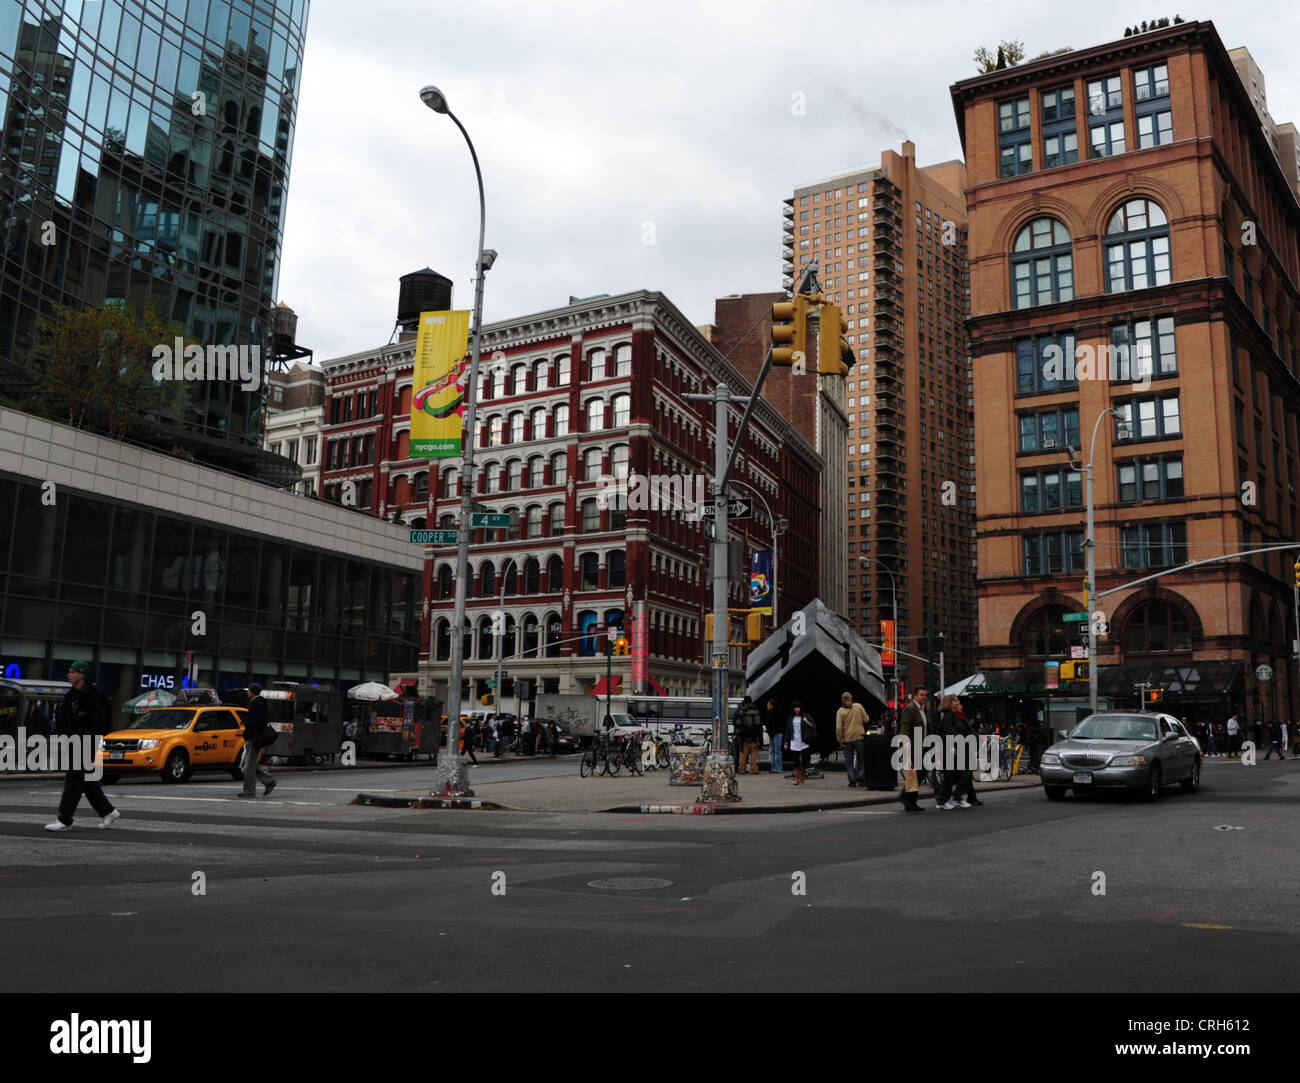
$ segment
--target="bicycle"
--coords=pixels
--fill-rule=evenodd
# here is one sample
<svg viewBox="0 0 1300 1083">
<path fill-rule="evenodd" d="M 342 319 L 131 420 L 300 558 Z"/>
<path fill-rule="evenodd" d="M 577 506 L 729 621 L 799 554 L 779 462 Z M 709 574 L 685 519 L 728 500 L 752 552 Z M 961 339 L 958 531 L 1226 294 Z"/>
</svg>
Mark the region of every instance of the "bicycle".
<svg viewBox="0 0 1300 1083">
<path fill-rule="evenodd" d="M 584 751 L 580 765 L 580 776 L 586 778 L 598 773 L 603 774 L 617 773 L 617 769 L 611 772 L 610 767 L 610 751 L 607 743 L 603 736 L 593 738 L 592 744 Z"/>
</svg>

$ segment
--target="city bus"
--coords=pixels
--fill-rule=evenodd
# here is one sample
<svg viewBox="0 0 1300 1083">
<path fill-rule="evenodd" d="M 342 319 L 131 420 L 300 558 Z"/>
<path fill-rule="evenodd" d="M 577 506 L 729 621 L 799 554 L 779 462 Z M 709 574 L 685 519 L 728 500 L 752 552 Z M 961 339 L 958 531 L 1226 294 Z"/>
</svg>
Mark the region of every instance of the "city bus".
<svg viewBox="0 0 1300 1083">
<path fill-rule="evenodd" d="M 646 727 L 655 736 L 676 743 L 704 744 L 712 734 L 713 705 L 711 697 L 659 696 L 627 695 L 627 711 L 634 725 Z M 740 698 L 728 699 L 728 711 L 727 742 L 731 734 L 730 723 L 742 702 Z"/>
</svg>

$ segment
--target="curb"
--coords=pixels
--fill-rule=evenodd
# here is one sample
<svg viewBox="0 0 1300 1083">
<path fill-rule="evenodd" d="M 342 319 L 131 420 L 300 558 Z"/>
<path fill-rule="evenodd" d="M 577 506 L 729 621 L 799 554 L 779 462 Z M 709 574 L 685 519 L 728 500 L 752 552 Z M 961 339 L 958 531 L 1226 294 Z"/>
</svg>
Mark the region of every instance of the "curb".
<svg viewBox="0 0 1300 1083">
<path fill-rule="evenodd" d="M 518 811 L 494 802 L 471 798 L 443 797 L 432 796 L 416 798 L 389 797 L 361 793 L 348 804 L 392 808 L 431 809 L 468 809 Z"/>
<path fill-rule="evenodd" d="M 441 797 L 434 795 L 413 798 L 360 793 L 349 804 L 393 808 L 485 810 L 523 812 L 563 811 L 585 813 L 709 815 L 740 814 L 774 814 L 834 811 L 840 809 L 892 804 L 899 801 L 899 791 L 881 791 L 882 796 L 829 804 L 823 802 L 792 805 L 766 805 L 738 803 L 704 803 L 625 805 L 602 809 L 556 810 L 521 808 L 474 798 Z M 985 784 L 979 793 L 1030 789 L 1035 788 L 1027 785 Z M 933 791 L 919 791 L 918 800 L 934 798 Z"/>
</svg>

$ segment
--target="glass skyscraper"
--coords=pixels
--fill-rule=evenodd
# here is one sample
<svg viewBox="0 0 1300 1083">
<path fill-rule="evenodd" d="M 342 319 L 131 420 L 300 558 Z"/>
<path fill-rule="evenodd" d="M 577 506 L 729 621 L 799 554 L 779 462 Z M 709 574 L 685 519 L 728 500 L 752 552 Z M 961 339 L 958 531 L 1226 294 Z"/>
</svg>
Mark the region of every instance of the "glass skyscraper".
<svg viewBox="0 0 1300 1083">
<path fill-rule="evenodd" d="M 200 344 L 269 346 L 308 0 L 0 0 L 0 246 L 0 390 L 30 387 L 30 356 L 38 316 L 55 304 L 76 308 L 116 301 L 140 304 L 151 297 Z M 264 387 L 242 391 L 237 382 L 208 381 L 196 388 L 177 441 L 258 460 Z"/>
</svg>

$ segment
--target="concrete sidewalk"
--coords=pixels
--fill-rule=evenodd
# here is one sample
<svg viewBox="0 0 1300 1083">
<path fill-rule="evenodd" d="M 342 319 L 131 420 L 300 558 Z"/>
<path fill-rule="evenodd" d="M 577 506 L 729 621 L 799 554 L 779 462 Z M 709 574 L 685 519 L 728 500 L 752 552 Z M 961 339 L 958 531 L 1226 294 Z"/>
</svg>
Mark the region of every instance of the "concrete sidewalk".
<svg viewBox="0 0 1300 1083">
<path fill-rule="evenodd" d="M 892 804 L 898 807 L 901 784 L 894 792 L 847 787 L 844 771 L 832 768 L 823 778 L 812 778 L 796 788 L 790 775 L 778 776 L 767 770 L 738 777 L 739 803 L 698 803 L 700 785 L 670 786 L 668 771 L 650 771 L 640 777 L 624 771 L 617 777 L 597 776 L 581 779 L 576 760 L 572 776 L 476 783 L 471 769 L 472 798 L 442 797 L 423 791 L 377 795 L 359 793 L 352 803 L 377 807 L 487 809 L 511 811 L 703 814 L 789 813 Z M 1038 775 L 1026 775 L 1004 782 L 975 783 L 977 794 L 1001 790 L 1039 787 Z M 920 799 L 933 809 L 933 793 L 923 782 Z"/>
</svg>

